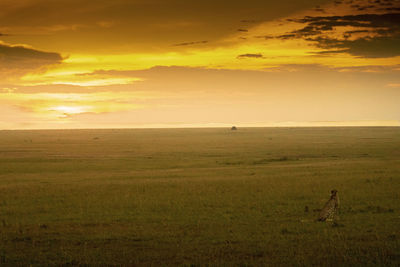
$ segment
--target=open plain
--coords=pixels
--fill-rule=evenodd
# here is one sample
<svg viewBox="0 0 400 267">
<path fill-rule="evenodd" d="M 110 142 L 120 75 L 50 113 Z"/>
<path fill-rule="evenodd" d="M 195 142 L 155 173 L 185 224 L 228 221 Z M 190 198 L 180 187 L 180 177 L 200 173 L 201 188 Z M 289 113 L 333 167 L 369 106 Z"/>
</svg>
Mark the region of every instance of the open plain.
<svg viewBox="0 0 400 267">
<path fill-rule="evenodd" d="M 223 128 L 183 129 L 131 129 L 0 131 L 0 266 L 31 265 L 147 265 L 276 266 L 400 266 L 400 127 L 268 128 L 240 128 L 236 131 Z M 339 213 L 334 222 L 317 222 L 318 212 L 329 198 L 331 189 L 337 189 L 341 204 Z"/>
</svg>

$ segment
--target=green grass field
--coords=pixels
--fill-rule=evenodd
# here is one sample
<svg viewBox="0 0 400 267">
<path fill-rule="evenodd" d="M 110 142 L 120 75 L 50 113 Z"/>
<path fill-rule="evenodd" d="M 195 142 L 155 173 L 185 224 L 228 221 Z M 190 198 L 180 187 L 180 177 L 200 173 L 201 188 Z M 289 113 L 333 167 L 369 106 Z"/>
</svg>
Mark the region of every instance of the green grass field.
<svg viewBox="0 0 400 267">
<path fill-rule="evenodd" d="M 140 265 L 281 266 L 400 266 L 400 128 L 380 127 L 350 128 L 240 128 L 236 131 L 221 128 L 209 129 L 84 130 L 24 131 L 0 131 L 0 266 L 31 265 Z M 331 189 L 337 189 L 341 202 L 339 217 L 336 222 L 317 222 L 318 211 L 329 198 Z"/>
</svg>

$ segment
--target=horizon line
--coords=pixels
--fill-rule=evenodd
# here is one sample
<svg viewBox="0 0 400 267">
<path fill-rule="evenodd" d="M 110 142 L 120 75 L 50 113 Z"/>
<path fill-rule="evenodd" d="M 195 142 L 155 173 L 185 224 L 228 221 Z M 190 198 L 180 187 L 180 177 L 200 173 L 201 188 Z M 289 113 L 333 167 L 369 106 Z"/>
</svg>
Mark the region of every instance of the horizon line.
<svg viewBox="0 0 400 267">
<path fill-rule="evenodd" d="M 12 131 L 35 130 L 86 130 L 129 129 L 196 129 L 219 128 L 230 128 L 234 126 L 237 128 L 326 128 L 333 127 L 331 128 L 350 127 L 400 127 L 400 121 L 396 120 L 388 120 L 384 121 L 321 121 L 299 122 L 286 122 L 254 123 L 241 123 L 237 124 L 233 123 L 217 123 L 195 124 L 174 123 L 168 124 L 148 124 L 124 126 L 124 125 L 113 126 L 107 127 L 108 126 L 78 127 L 50 127 L 14 128 L 11 127 L 2 129 L 0 131 Z"/>
</svg>

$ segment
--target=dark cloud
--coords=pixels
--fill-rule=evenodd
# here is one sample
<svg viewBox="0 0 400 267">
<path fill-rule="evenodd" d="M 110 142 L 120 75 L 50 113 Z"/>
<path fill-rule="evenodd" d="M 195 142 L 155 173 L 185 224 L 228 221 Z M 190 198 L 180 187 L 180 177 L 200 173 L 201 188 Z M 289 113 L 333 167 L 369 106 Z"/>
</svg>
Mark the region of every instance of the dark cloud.
<svg viewBox="0 0 400 267">
<path fill-rule="evenodd" d="M 326 49 L 338 49 L 340 50 L 327 51 L 325 52 L 336 53 L 343 53 L 345 52 L 359 57 L 374 58 L 381 58 L 394 57 L 400 55 L 400 36 L 394 38 L 392 37 L 361 38 L 354 40 L 340 40 L 329 38 L 323 38 L 309 39 L 312 41 L 316 42 L 318 47 Z"/>
<path fill-rule="evenodd" d="M 367 33 L 370 31 L 368 30 L 354 30 L 350 31 L 346 31 L 345 33 L 348 34 L 352 35 L 350 34 L 363 33 Z"/>
<path fill-rule="evenodd" d="M 400 11 L 400 7 L 395 7 L 397 8 L 386 8 L 383 10 L 388 11 Z"/>
<path fill-rule="evenodd" d="M 269 35 L 263 35 L 259 36 L 254 36 L 254 38 L 263 39 L 267 40 L 277 38 L 275 36 Z M 294 35 L 293 36 L 294 38 Z"/>
<path fill-rule="evenodd" d="M 343 38 L 347 39 L 351 37 L 355 34 L 363 34 L 371 32 L 368 30 L 353 30 L 351 31 L 347 31 L 343 34 Z"/>
<path fill-rule="evenodd" d="M 286 34 L 277 36 L 277 38 L 285 40 L 287 39 L 291 39 L 296 37 L 296 34 L 292 33 L 288 34 Z M 265 37 L 267 37 L 266 35 Z"/>
<path fill-rule="evenodd" d="M 249 58 L 264 58 L 262 54 L 258 53 L 259 54 L 255 54 L 247 53 L 249 54 L 244 54 L 237 56 L 238 59 Z"/>
<path fill-rule="evenodd" d="M 363 14 L 357 15 L 335 16 L 320 16 L 314 17 L 308 16 L 302 19 L 294 20 L 299 23 L 308 24 L 303 28 L 294 32 L 300 37 L 312 31 L 318 32 L 323 31 L 331 30 L 335 27 L 343 27 L 348 26 L 368 28 L 376 29 L 377 28 L 385 28 L 389 30 L 397 29 L 399 32 L 400 28 L 400 13 L 388 13 L 384 14 Z"/>
<path fill-rule="evenodd" d="M 288 19 L 288 21 L 300 23 L 305 25 L 300 29 L 280 35 L 274 37 L 283 40 L 300 38 L 315 43 L 316 46 L 323 49 L 329 49 L 329 51 L 322 51 L 317 54 L 348 53 L 359 57 L 376 58 L 392 57 L 400 55 L 400 13 L 386 13 L 384 14 L 367 14 L 336 16 L 307 16 L 301 19 Z M 344 33 L 342 38 L 334 37 L 329 36 L 337 27 L 352 27 L 360 29 L 347 31 Z M 363 34 L 363 36 L 355 36 L 355 34 Z M 350 37 L 358 37 L 351 40 Z M 271 37 L 263 36 L 267 39 Z"/>
<path fill-rule="evenodd" d="M 47 61 L 52 63 L 61 61 L 62 59 L 61 55 L 57 53 L 45 52 L 22 46 L 13 46 L 0 43 L 0 50 L 1 60 L 10 62 L 14 61 L 29 60 L 34 60 Z"/>
<path fill-rule="evenodd" d="M 191 45 L 204 44 L 208 43 L 208 41 L 195 41 L 193 42 L 185 42 L 172 45 L 175 46 L 187 46 Z"/>
<path fill-rule="evenodd" d="M 237 31 L 242 32 L 248 32 L 248 30 L 246 29 L 237 29 Z"/>
<path fill-rule="evenodd" d="M 392 6 L 393 5 L 392 1 L 394 0 L 383 0 L 379 1 L 379 4 L 382 6 Z"/>
<path fill-rule="evenodd" d="M 321 12 L 325 12 L 325 10 L 319 6 L 316 6 L 314 9 L 314 11 Z"/>
<path fill-rule="evenodd" d="M 323 55 L 330 56 L 336 54 L 344 53 L 348 53 L 349 52 L 348 49 L 343 49 L 341 50 L 327 50 L 323 51 L 313 52 L 312 55 L 325 56 Z"/>
<path fill-rule="evenodd" d="M 15 46 L 3 43 L 0 43 L 0 78 L 4 79 L 10 76 L 20 76 L 29 72 L 45 66 L 61 63 L 63 59 L 61 55 L 57 53 L 47 52 L 42 51 L 22 46 Z"/>
<path fill-rule="evenodd" d="M 362 11 L 370 9 L 373 9 L 377 7 L 373 5 L 368 5 L 366 6 L 360 6 L 356 9 L 359 11 Z"/>
<path fill-rule="evenodd" d="M 258 23 L 261 21 L 257 20 L 242 20 L 239 22 L 244 23 Z"/>
<path fill-rule="evenodd" d="M 39 65 L 45 65 L 57 63 L 61 62 L 62 56 L 57 53 L 45 52 L 22 46 L 13 46 L 6 44 L 0 44 L 0 64 L 8 64 L 8 66 L 16 64 L 17 65 L 24 62 L 29 62 L 34 64 L 34 66 L 36 62 Z"/>
</svg>

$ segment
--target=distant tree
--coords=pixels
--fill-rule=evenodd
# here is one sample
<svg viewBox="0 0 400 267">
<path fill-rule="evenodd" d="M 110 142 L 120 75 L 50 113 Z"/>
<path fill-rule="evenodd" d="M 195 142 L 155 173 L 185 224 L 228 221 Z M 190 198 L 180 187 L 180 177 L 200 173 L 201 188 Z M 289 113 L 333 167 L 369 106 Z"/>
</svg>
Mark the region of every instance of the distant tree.
<svg viewBox="0 0 400 267">
<path fill-rule="evenodd" d="M 236 126 L 232 126 L 231 129 L 232 130 L 237 130 L 237 127 Z"/>
</svg>

